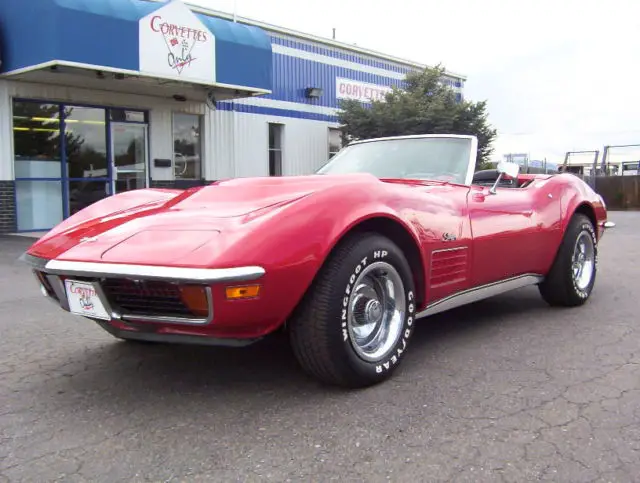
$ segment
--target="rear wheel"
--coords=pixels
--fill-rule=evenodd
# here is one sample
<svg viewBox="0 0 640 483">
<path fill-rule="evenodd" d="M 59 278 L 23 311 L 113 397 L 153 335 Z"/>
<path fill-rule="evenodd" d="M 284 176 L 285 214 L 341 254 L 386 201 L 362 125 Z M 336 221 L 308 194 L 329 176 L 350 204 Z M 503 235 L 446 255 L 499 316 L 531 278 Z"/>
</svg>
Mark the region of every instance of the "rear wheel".
<svg viewBox="0 0 640 483">
<path fill-rule="evenodd" d="M 595 229 L 587 216 L 580 214 L 576 214 L 571 219 L 553 265 L 544 282 L 539 285 L 540 292 L 544 300 L 550 305 L 572 307 L 584 304 L 590 296 L 595 283 L 597 271 L 597 245 Z"/>
<path fill-rule="evenodd" d="M 347 239 L 336 249 L 320 272 L 290 323 L 290 338 L 294 352 L 303 369 L 312 376 L 326 383 L 348 387 L 364 387 L 386 380 L 398 366 L 404 354 L 413 331 L 415 308 L 415 291 L 412 272 L 401 250 L 387 238 L 376 234 L 363 234 Z"/>
</svg>

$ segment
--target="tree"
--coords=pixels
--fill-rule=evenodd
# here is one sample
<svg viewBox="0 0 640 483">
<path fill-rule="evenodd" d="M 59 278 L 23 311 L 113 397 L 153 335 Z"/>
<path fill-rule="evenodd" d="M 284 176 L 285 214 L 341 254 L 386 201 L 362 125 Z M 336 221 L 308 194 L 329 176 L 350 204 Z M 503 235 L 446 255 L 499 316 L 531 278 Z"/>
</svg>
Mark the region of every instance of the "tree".
<svg viewBox="0 0 640 483">
<path fill-rule="evenodd" d="M 488 162 L 493 149 L 491 145 L 498 132 L 488 124 L 487 118 L 486 101 L 474 102 L 456 99 L 456 94 L 451 88 L 440 81 L 444 73 L 444 68 L 438 66 L 419 72 L 411 72 L 407 74 L 404 89 L 394 87 L 392 91 L 386 95 L 384 101 L 373 100 L 369 107 L 356 100 L 344 100 L 340 105 L 339 120 L 342 126 L 343 139 L 348 140 L 367 139 L 387 136 L 421 134 L 464 134 L 478 136 L 478 145 L 477 168 Z"/>
</svg>

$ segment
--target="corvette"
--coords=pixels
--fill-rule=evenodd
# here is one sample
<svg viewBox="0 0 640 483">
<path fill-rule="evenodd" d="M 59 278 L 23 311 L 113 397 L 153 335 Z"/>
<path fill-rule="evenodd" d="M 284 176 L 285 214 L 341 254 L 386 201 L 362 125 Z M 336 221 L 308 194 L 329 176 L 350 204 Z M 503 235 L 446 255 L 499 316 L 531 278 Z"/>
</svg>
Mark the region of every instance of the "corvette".
<svg viewBox="0 0 640 483">
<path fill-rule="evenodd" d="M 598 244 L 610 223 L 603 198 L 573 174 L 521 174 L 517 164 L 500 163 L 497 169 L 476 172 L 477 138 L 463 135 L 413 135 L 357 141 L 346 146 L 313 175 L 230 179 L 187 190 L 141 189 L 111 196 L 95 203 L 62 222 L 32 245 L 21 258 L 31 265 L 43 295 L 68 312 L 91 319 L 116 338 L 133 341 L 244 346 L 283 329 L 302 368 L 321 382 L 349 387 L 364 387 L 387 380 L 405 358 L 416 323 L 430 315 L 523 287 L 536 285 L 543 299 L 551 306 L 580 306 L 589 299 L 596 281 Z"/>
</svg>

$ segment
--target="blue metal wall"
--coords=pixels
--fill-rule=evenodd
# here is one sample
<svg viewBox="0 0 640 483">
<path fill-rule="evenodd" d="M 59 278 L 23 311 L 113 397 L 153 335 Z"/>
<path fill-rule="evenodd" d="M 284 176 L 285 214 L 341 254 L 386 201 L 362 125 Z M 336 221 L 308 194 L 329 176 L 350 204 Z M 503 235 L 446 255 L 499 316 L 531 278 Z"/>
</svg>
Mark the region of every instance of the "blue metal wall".
<svg viewBox="0 0 640 483">
<path fill-rule="evenodd" d="M 273 53 L 273 69 L 272 94 L 267 97 L 279 100 L 292 102 L 338 108 L 336 98 L 336 78 L 341 77 L 383 86 L 401 86 L 402 81 L 388 77 L 321 63 L 280 54 Z M 311 100 L 305 97 L 305 91 L 306 87 L 319 87 L 323 89 L 322 97 Z"/>
<path fill-rule="evenodd" d="M 404 75 L 417 67 L 391 62 L 384 59 L 348 51 L 348 50 L 285 37 L 271 32 L 270 37 L 273 48 L 272 67 L 272 93 L 261 98 L 289 103 L 286 107 L 275 103 L 272 107 L 268 103 L 248 102 L 224 102 L 217 104 L 221 110 L 332 122 L 337 122 L 337 117 L 332 111 L 340 107 L 336 94 L 336 77 L 387 87 L 394 86 L 402 87 Z M 442 81 L 458 92 L 458 100 L 462 99 L 463 79 L 446 76 Z M 309 87 L 320 87 L 323 91 L 321 97 L 310 99 L 306 97 L 305 90 Z M 310 106 L 321 108 L 314 112 Z M 285 54 L 278 46 L 286 48 Z"/>
</svg>

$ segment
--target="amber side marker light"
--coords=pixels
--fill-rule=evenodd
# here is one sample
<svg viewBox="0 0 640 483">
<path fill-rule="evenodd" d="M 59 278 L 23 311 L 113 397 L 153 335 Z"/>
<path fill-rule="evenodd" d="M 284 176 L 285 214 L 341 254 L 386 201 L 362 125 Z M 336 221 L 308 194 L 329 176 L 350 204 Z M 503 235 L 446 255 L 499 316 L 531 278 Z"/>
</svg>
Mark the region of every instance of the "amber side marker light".
<svg viewBox="0 0 640 483">
<path fill-rule="evenodd" d="M 209 309 L 207 295 L 205 287 L 194 285 L 179 286 L 180 296 L 183 302 L 194 315 L 205 317 L 209 315 Z"/>
<path fill-rule="evenodd" d="M 254 298 L 258 296 L 260 292 L 261 286 L 259 285 L 248 285 L 244 286 L 226 287 L 226 295 L 227 299 L 232 300 L 237 300 L 241 299 Z"/>
</svg>

